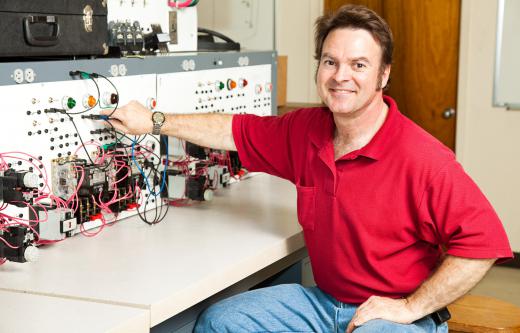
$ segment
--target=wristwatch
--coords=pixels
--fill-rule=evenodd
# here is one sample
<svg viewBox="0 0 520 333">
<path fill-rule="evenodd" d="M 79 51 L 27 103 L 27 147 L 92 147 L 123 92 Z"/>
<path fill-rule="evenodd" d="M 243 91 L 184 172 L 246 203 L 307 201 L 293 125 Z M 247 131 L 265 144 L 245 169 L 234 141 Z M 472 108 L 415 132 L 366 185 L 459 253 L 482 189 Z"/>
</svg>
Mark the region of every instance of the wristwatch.
<svg viewBox="0 0 520 333">
<path fill-rule="evenodd" d="M 165 117 L 164 113 L 158 111 L 154 111 L 152 115 L 153 129 L 152 134 L 155 135 L 159 135 L 160 133 L 161 128 L 165 121 Z"/>
</svg>

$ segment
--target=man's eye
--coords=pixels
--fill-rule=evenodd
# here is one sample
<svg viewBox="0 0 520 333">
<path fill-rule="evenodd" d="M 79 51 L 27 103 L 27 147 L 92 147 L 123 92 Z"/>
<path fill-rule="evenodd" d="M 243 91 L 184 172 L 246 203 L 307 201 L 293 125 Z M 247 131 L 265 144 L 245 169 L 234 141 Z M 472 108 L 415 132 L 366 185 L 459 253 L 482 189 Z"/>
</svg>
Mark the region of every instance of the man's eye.
<svg viewBox="0 0 520 333">
<path fill-rule="evenodd" d="M 330 60 L 324 60 L 324 64 L 327 65 L 333 66 L 334 65 L 334 61 Z"/>
<path fill-rule="evenodd" d="M 355 66 L 357 69 L 362 69 L 366 67 L 363 63 L 356 63 Z"/>
</svg>

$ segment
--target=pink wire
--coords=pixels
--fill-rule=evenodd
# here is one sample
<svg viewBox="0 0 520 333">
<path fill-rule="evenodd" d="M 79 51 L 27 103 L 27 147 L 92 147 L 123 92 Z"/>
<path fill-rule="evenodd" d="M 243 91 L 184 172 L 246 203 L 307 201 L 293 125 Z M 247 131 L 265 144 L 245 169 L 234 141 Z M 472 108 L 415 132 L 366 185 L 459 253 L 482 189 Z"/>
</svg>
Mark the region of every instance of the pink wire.
<svg viewBox="0 0 520 333">
<path fill-rule="evenodd" d="M 190 6 L 193 1 L 194 0 L 187 0 L 181 3 L 179 3 L 176 1 L 168 0 L 168 5 L 169 7 L 178 8 L 185 8 L 189 6 Z"/>
</svg>

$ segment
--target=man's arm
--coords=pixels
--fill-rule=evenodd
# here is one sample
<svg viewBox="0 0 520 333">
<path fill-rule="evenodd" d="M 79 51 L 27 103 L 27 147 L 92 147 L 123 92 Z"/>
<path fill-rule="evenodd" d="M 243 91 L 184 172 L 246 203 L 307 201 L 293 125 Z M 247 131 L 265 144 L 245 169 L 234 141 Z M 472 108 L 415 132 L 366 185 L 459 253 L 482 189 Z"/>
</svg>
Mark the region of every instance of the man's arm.
<svg viewBox="0 0 520 333">
<path fill-rule="evenodd" d="M 212 114 L 192 114 L 180 115 L 166 114 L 166 119 L 161 129 L 161 134 L 176 137 L 204 147 L 227 150 L 236 150 L 235 144 L 232 133 L 232 115 Z M 141 104 L 135 101 L 133 101 L 128 104 L 119 108 L 112 113 L 112 110 L 102 110 L 101 114 L 110 116 L 109 122 L 119 131 L 129 134 L 136 135 L 151 133 L 153 128 L 152 117 L 152 112 Z"/>
<path fill-rule="evenodd" d="M 451 256 L 447 256 L 432 276 L 428 279 L 412 294 L 405 299 L 393 299 L 385 297 L 373 296 L 359 306 L 350 323 L 346 331 L 348 333 L 352 332 L 356 327 L 361 325 L 372 319 L 382 319 L 398 323 L 409 324 L 431 313 L 448 305 L 465 294 L 481 280 L 494 263 L 496 259 L 471 259 Z"/>
</svg>

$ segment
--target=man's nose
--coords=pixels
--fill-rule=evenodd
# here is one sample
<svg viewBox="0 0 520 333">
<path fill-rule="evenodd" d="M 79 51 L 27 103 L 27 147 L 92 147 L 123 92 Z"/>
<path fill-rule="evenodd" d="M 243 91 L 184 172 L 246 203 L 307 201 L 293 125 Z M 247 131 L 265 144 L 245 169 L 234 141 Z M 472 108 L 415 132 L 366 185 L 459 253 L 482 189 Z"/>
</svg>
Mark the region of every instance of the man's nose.
<svg viewBox="0 0 520 333">
<path fill-rule="evenodd" d="M 338 82 L 347 81 L 351 80 L 352 78 L 353 71 L 352 71 L 351 67 L 345 64 L 340 64 L 337 68 L 333 76 L 334 80 Z"/>
</svg>

